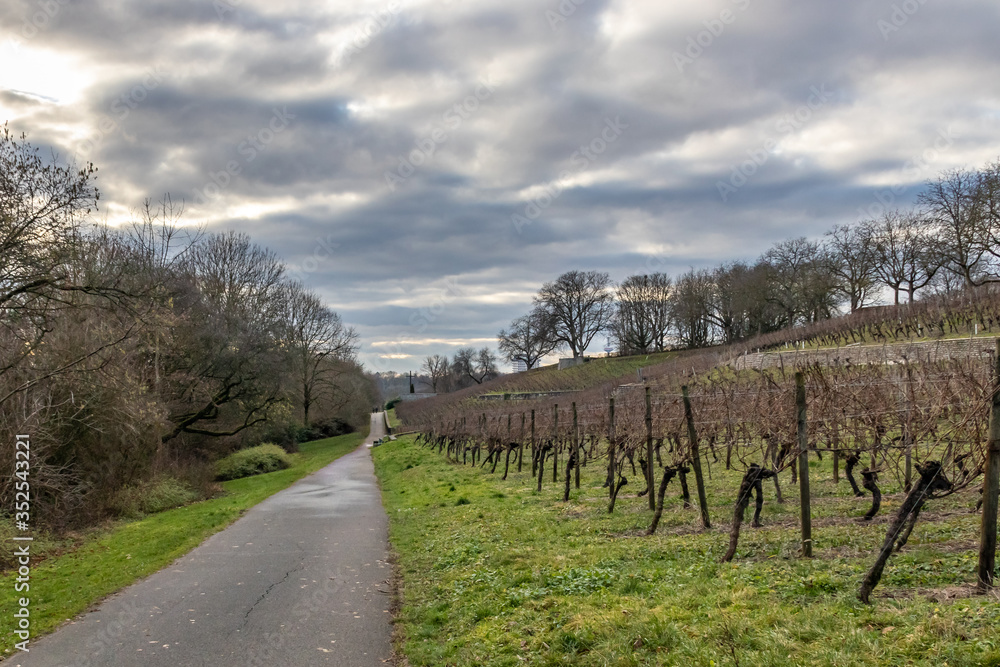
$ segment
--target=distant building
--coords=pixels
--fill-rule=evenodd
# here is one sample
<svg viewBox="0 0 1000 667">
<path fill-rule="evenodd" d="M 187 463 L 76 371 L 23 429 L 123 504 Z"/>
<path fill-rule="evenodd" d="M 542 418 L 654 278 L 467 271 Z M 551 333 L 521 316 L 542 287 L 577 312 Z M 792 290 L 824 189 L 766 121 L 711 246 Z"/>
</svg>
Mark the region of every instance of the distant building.
<svg viewBox="0 0 1000 667">
<path fill-rule="evenodd" d="M 512 373 L 519 373 L 528 370 L 526 363 L 522 360 L 515 360 L 512 364 Z"/>
</svg>

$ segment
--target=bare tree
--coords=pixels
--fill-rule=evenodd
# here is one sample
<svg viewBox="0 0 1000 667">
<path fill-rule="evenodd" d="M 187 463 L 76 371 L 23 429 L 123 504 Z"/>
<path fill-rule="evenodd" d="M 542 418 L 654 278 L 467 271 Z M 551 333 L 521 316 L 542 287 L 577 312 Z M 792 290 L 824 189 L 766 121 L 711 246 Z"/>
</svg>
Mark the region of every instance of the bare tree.
<svg viewBox="0 0 1000 667">
<path fill-rule="evenodd" d="M 288 351 L 278 344 L 287 331 L 284 325 L 282 304 L 284 269 L 274 254 L 252 243 L 245 234 L 229 233 L 208 236 L 191 250 L 184 264 L 186 272 L 180 279 L 173 299 L 174 307 L 184 312 L 174 329 L 164 366 L 169 425 L 163 437 L 165 442 L 185 433 L 206 436 L 232 435 L 267 419 L 269 409 L 282 400 L 282 372 L 288 364 Z"/>
<path fill-rule="evenodd" d="M 497 356 L 487 347 L 482 347 L 476 354 L 476 371 L 479 383 L 497 377 L 499 373 Z"/>
<path fill-rule="evenodd" d="M 827 258 L 823 254 L 819 243 L 800 237 L 779 242 L 763 255 L 762 262 L 769 268 L 771 285 L 770 295 L 783 314 L 785 327 L 804 322 L 813 322 L 830 317 L 836 309 L 836 282 Z"/>
<path fill-rule="evenodd" d="M 777 310 L 769 298 L 771 287 L 769 280 L 771 273 L 767 266 L 761 264 L 751 266 L 739 261 L 716 268 L 712 274 L 713 288 L 706 317 L 711 321 L 718 330 L 724 343 L 732 343 L 752 335 L 757 335 L 781 328 L 775 323 Z"/>
<path fill-rule="evenodd" d="M 657 273 L 650 275 L 632 275 L 616 287 L 617 307 L 612 329 L 620 350 L 626 353 L 645 353 L 663 350 L 671 321 L 670 304 L 672 281 L 670 277 L 662 273 Z"/>
<path fill-rule="evenodd" d="M 292 353 L 303 414 L 303 424 L 308 427 L 310 408 L 320 397 L 329 397 L 336 392 L 338 378 L 350 367 L 334 362 L 341 361 L 354 361 L 357 349 L 357 335 L 353 328 L 344 325 L 339 315 L 324 305 L 318 297 L 295 281 L 283 285 L 283 293 L 279 297 L 285 308 L 283 316 L 289 348 Z"/>
<path fill-rule="evenodd" d="M 837 280 L 835 288 L 849 303 L 851 313 L 866 305 L 877 285 L 877 267 L 876 254 L 872 247 L 868 227 L 864 225 L 837 225 L 826 234 L 824 249 L 829 259 L 830 271 Z"/>
<path fill-rule="evenodd" d="M 989 253 L 995 257 L 1000 258 L 1000 160 L 987 165 L 977 173 L 976 188 L 977 207 L 982 217 L 987 236 L 987 242 L 986 246 Z"/>
<path fill-rule="evenodd" d="M 533 301 L 554 318 L 555 339 L 568 345 L 574 358 L 582 356 L 594 338 L 609 325 L 614 313 L 614 299 L 611 289 L 611 282 L 609 274 L 595 271 L 570 271 L 560 276 L 555 281 L 544 284 Z"/>
<path fill-rule="evenodd" d="M 80 280 L 74 269 L 73 259 L 81 249 L 81 218 L 96 209 L 99 193 L 91 182 L 97 169 L 89 164 L 80 169 L 57 164 L 55 155 L 47 163 L 39 154 L 39 149 L 31 146 L 24 134 L 17 136 L 4 127 L 0 135 L 0 326 L 3 338 L 14 343 L 4 344 L 0 359 L 0 374 L 9 371 L 34 352 L 50 329 L 46 320 L 67 294 L 76 291 L 87 291 L 94 287 Z"/>
<path fill-rule="evenodd" d="M 498 335 L 498 348 L 503 357 L 509 361 L 522 361 L 528 369 L 536 367 L 542 358 L 556 350 L 561 343 L 554 335 L 554 318 L 550 313 L 537 306 L 529 314 L 514 319 L 509 328 L 501 330 Z"/>
<path fill-rule="evenodd" d="M 470 379 L 478 385 L 498 374 L 496 357 L 486 346 L 477 351 L 471 347 L 459 349 L 454 355 L 452 363 L 452 372 L 460 379 Z"/>
<path fill-rule="evenodd" d="M 421 368 L 431 379 L 432 389 L 434 392 L 438 392 L 439 384 L 443 382 L 447 377 L 449 372 L 449 362 L 446 356 L 436 354 L 426 357 Z"/>
<path fill-rule="evenodd" d="M 918 195 L 918 202 L 934 225 L 935 231 L 935 244 L 941 254 L 944 268 L 961 276 L 966 286 L 970 287 L 1000 280 L 991 261 L 987 216 L 980 187 L 983 181 L 981 174 L 971 170 L 959 169 L 945 172 L 935 180 L 928 183 L 927 189 Z"/>
<path fill-rule="evenodd" d="M 678 338 L 683 345 L 690 348 L 704 347 L 713 341 L 713 327 L 710 314 L 714 286 L 711 272 L 707 270 L 697 270 L 692 269 L 677 279 L 672 293 L 671 306 L 672 321 Z"/>
<path fill-rule="evenodd" d="M 896 210 L 885 212 L 880 219 L 867 221 L 862 225 L 862 238 L 874 255 L 876 275 L 880 282 L 894 291 L 894 303 L 899 306 L 901 293 L 905 291 L 908 295 L 910 304 L 914 299 L 915 292 L 929 284 L 940 267 L 939 255 L 934 249 L 934 241 L 928 220 L 915 211 L 907 212 Z"/>
</svg>

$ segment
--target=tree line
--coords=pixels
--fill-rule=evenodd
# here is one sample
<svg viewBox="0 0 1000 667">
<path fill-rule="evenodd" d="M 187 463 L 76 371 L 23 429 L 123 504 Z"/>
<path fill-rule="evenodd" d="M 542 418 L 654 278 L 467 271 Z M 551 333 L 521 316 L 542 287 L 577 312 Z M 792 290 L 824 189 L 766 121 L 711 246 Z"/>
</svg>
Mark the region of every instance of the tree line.
<svg viewBox="0 0 1000 667">
<path fill-rule="evenodd" d="M 498 333 L 499 349 L 504 358 L 534 367 L 547 355 L 563 349 L 580 358 L 597 335 L 608 334 L 620 354 L 638 354 L 737 342 L 794 326 L 813 324 L 845 312 L 853 313 L 878 303 L 883 293 L 892 293 L 894 304 L 913 303 L 922 293 L 947 294 L 1000 281 L 1000 160 L 977 169 L 950 169 L 928 183 L 911 209 L 887 210 L 877 217 L 834 227 L 817 241 L 802 237 L 782 240 L 753 261 L 728 262 L 712 268 L 692 269 L 676 278 L 663 273 L 632 275 L 616 285 L 607 273 L 595 271 L 570 271 L 543 285 L 534 298 L 532 309 Z"/>
<path fill-rule="evenodd" d="M 147 201 L 130 224 L 115 228 L 93 222 L 100 197 L 93 164 L 76 169 L 45 158 L 25 138 L 4 129 L 0 138 L 0 447 L 12 462 L 14 434 L 31 433 L 33 504 L 39 519 L 57 527 L 91 521 L 114 512 L 119 493 L 171 477 L 203 493 L 211 490 L 212 460 L 234 449 L 268 440 L 292 449 L 299 440 L 345 432 L 365 423 L 376 399 L 373 384 L 356 360 L 357 334 L 312 291 L 290 277 L 277 255 L 238 232 L 211 233 L 179 225 L 182 210 L 167 197 L 156 206 Z M 0 480 L 0 498 L 13 501 L 13 482 Z"/>
<path fill-rule="evenodd" d="M 448 392 L 483 383 L 500 375 L 497 356 L 489 347 L 483 347 L 477 350 L 472 347 L 458 349 L 450 361 L 447 356 L 437 354 L 426 357 L 421 368 L 425 376 L 422 380 L 432 392 Z"/>
</svg>

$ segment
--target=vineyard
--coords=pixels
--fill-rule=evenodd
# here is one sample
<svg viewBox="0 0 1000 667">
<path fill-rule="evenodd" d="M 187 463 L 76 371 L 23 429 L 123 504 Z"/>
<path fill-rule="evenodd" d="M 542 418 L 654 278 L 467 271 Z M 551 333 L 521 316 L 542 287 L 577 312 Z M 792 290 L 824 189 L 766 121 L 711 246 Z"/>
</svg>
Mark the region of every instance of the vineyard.
<svg viewBox="0 0 1000 667">
<path fill-rule="evenodd" d="M 995 575 L 1000 411 L 997 407 L 997 355 L 988 353 L 941 359 L 915 357 L 894 363 L 795 367 L 792 362 L 779 368 L 735 370 L 728 366 L 655 375 L 644 382 L 600 387 L 553 401 L 446 401 L 399 410 L 406 425 L 422 432 L 420 442 L 456 465 L 472 466 L 505 479 L 512 471 L 531 473 L 536 493 L 554 493 L 568 502 L 572 489 L 580 489 L 581 469 L 600 470 L 609 514 L 626 501 L 650 512 L 644 534 L 655 535 L 671 485 L 680 488 L 683 503 L 697 508 L 695 523 L 702 531 L 712 528 L 705 480 L 724 471 L 738 474 L 740 482 L 727 501 L 731 509 L 724 561 L 739 560 L 745 515 L 753 500 L 752 528 L 760 526 L 763 503 L 799 503 L 800 557 L 811 557 L 815 543 L 823 544 L 823 529 L 812 522 L 811 463 L 829 463 L 834 484 L 848 484 L 864 514 L 841 517 L 846 521 L 886 521 L 882 545 L 865 556 L 867 570 L 857 583 L 856 597 L 868 604 L 893 556 L 905 547 L 920 519 L 945 497 L 956 496 L 964 511 L 981 515 L 975 566 L 965 574 L 978 593 L 991 591 Z M 901 497 L 891 508 L 883 506 L 883 497 L 890 492 Z M 956 328 L 973 321 L 954 317 Z M 897 321 L 898 335 L 906 335 L 906 327 Z"/>
</svg>

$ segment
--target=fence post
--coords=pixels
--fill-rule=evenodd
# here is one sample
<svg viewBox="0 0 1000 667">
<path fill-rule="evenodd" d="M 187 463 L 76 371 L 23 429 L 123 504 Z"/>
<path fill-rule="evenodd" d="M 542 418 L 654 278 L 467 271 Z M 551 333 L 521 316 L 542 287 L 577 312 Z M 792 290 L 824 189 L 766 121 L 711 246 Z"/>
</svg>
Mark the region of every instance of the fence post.
<svg viewBox="0 0 1000 667">
<path fill-rule="evenodd" d="M 558 482 L 558 454 L 559 450 L 558 427 L 558 405 L 554 403 L 553 408 L 553 482 Z"/>
<path fill-rule="evenodd" d="M 811 504 L 808 465 L 808 429 L 806 407 L 806 398 L 804 378 L 802 372 L 796 372 L 795 376 L 796 388 L 797 430 L 799 453 L 799 472 L 802 550 L 803 557 L 812 558 L 811 515 Z"/>
<path fill-rule="evenodd" d="M 533 462 L 532 469 L 532 478 L 536 474 L 537 456 L 535 421 L 535 410 L 532 408 L 530 415 L 530 443 L 533 457 L 532 462 Z"/>
<path fill-rule="evenodd" d="M 609 429 L 608 433 L 609 443 L 609 449 L 608 476 L 609 498 L 614 498 L 614 493 L 615 480 L 614 478 L 616 454 L 615 439 L 615 411 L 614 398 L 612 395 L 609 400 Z"/>
<path fill-rule="evenodd" d="M 518 473 L 522 472 L 522 465 L 524 449 L 525 424 L 526 420 L 524 412 L 523 411 L 521 414 L 521 425 L 519 441 L 518 466 Z"/>
<path fill-rule="evenodd" d="M 997 338 L 994 360 L 994 381 L 984 479 L 981 524 L 981 538 L 979 554 L 977 580 L 977 593 L 986 593 L 994 584 L 995 560 L 997 544 L 998 496 L 1000 492 L 1000 338 Z"/>
<path fill-rule="evenodd" d="M 838 422 L 834 419 L 833 428 L 833 452 L 832 456 L 833 460 L 833 480 L 835 484 L 839 484 L 840 472 L 839 468 L 840 462 L 839 433 L 839 427 Z"/>
<path fill-rule="evenodd" d="M 573 442 L 575 461 L 575 488 L 580 489 L 581 465 L 580 444 L 576 403 L 574 401 L 572 405 L 573 431 Z"/>
<path fill-rule="evenodd" d="M 645 405 L 646 413 L 645 417 L 646 433 L 646 450 L 647 468 L 646 472 L 647 480 L 647 488 L 649 504 L 649 508 L 655 511 L 656 507 L 656 501 L 653 490 L 654 480 L 654 460 L 652 428 L 651 391 L 649 386 L 645 386 Z"/>
<path fill-rule="evenodd" d="M 707 529 L 711 528 L 707 504 L 707 500 L 700 458 L 699 445 L 693 418 L 693 414 L 687 386 L 682 386 L 682 394 L 690 444 L 690 451 L 691 465 L 695 475 L 703 528 Z"/>
</svg>

